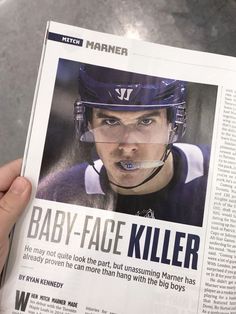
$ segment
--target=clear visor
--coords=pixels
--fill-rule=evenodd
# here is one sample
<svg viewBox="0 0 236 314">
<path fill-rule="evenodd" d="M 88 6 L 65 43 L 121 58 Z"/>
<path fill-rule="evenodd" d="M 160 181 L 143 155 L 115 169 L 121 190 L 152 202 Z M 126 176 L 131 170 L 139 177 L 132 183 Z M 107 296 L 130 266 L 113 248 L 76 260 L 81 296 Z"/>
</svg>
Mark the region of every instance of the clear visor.
<svg viewBox="0 0 236 314">
<path fill-rule="evenodd" d="M 79 106 L 82 105 L 93 109 L 93 114 L 92 121 L 88 123 L 88 128 L 80 137 L 80 141 L 91 143 L 116 143 L 159 144 L 166 145 L 173 142 L 174 133 L 173 124 L 167 121 L 167 108 L 175 108 L 185 103 L 163 104 L 156 105 L 134 106 L 131 110 L 127 111 L 127 105 L 121 104 L 108 104 L 89 102 L 78 102 L 76 117 L 76 121 L 83 117 L 84 107 Z"/>
<path fill-rule="evenodd" d="M 162 144 L 166 145 L 171 142 L 171 138 L 170 134 L 172 133 L 171 128 L 171 124 L 168 125 L 167 122 L 163 123 L 159 123 L 150 119 L 146 119 L 141 122 L 133 124 L 124 124 L 118 121 L 107 120 L 104 124 L 99 126 L 95 128 L 89 128 L 89 130 L 83 133 L 80 138 L 80 141 L 84 142 L 97 143 L 107 143 L 142 144 Z"/>
</svg>

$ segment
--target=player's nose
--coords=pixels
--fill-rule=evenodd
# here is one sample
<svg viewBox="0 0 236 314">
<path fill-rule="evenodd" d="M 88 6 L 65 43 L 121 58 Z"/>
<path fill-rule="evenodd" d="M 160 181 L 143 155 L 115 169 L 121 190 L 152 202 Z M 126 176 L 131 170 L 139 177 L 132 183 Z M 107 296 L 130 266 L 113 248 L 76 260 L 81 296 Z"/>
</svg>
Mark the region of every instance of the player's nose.
<svg viewBox="0 0 236 314">
<path fill-rule="evenodd" d="M 123 143 L 119 143 L 118 147 L 120 151 L 121 150 L 123 154 L 129 155 L 132 154 L 137 151 L 138 148 L 136 143 L 126 143 L 122 142 Z"/>
</svg>

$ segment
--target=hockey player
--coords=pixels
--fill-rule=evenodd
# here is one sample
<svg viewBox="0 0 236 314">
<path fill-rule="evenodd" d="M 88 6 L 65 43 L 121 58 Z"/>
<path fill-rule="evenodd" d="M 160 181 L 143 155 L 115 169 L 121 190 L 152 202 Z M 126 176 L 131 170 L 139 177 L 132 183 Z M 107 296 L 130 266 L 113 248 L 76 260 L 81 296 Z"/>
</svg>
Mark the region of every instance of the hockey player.
<svg viewBox="0 0 236 314">
<path fill-rule="evenodd" d="M 40 182 L 37 197 L 44 199 L 93 207 L 192 225 L 201 226 L 203 218 L 209 159 L 209 148 L 188 144 L 174 143 L 184 135 L 186 124 L 186 98 L 187 88 L 185 82 L 139 74 L 90 65 L 81 65 L 79 76 L 79 93 L 80 97 L 75 104 L 75 117 L 77 137 L 80 144 L 80 151 L 85 157 L 85 162 L 76 165 L 69 169 L 48 176 Z"/>
</svg>

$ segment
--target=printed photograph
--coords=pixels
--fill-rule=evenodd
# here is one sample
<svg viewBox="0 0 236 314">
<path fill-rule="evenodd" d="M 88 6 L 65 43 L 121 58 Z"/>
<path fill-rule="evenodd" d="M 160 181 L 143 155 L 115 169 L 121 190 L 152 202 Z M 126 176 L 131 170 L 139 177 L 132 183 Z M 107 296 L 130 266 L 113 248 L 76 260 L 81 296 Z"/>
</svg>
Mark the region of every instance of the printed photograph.
<svg viewBox="0 0 236 314">
<path fill-rule="evenodd" d="M 40 199 L 78 205 L 112 211 L 201 227 L 203 223 L 204 211 L 215 109 L 217 94 L 217 86 L 184 81 L 171 78 L 158 77 L 76 62 L 71 60 L 59 59 L 57 73 L 40 174 L 36 197 Z"/>
</svg>

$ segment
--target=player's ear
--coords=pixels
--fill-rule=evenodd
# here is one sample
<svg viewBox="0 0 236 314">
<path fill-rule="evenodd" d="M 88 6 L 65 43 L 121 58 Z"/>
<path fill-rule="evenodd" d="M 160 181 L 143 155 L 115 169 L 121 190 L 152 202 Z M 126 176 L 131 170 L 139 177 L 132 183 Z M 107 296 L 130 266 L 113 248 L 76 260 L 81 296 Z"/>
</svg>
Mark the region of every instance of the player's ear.
<svg viewBox="0 0 236 314">
<path fill-rule="evenodd" d="M 169 128 L 169 143 L 171 143 L 175 142 L 176 138 L 174 137 L 176 137 L 176 133 L 177 127 L 176 125 L 174 128 L 173 123 L 169 123 L 168 130 Z"/>
<path fill-rule="evenodd" d="M 173 131 L 173 127 L 174 129 L 173 124 L 174 123 L 169 122 L 168 123 L 168 130 L 169 132 Z"/>
</svg>

